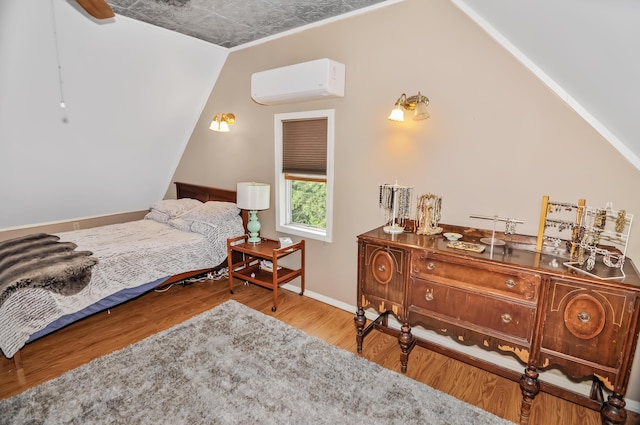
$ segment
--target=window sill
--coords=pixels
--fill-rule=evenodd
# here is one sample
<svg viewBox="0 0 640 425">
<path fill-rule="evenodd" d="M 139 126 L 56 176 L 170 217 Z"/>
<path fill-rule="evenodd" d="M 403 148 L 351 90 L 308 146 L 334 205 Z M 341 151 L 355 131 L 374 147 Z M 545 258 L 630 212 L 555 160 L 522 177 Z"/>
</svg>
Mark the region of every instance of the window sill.
<svg viewBox="0 0 640 425">
<path fill-rule="evenodd" d="M 307 227 L 296 225 L 276 225 L 276 231 L 293 235 L 325 242 L 331 242 L 331 236 L 327 234 L 327 232 L 322 230 L 312 229 Z"/>
</svg>

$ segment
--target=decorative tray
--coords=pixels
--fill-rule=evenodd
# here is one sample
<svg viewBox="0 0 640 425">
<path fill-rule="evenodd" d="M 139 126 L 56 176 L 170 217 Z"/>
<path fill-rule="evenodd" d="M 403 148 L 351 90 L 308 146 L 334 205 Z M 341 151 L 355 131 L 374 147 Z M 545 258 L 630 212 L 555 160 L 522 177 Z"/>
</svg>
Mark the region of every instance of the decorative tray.
<svg viewBox="0 0 640 425">
<path fill-rule="evenodd" d="M 457 249 L 481 253 L 486 249 L 484 245 L 468 242 L 461 241 L 457 241 L 451 241 L 447 243 L 447 247 Z"/>
</svg>

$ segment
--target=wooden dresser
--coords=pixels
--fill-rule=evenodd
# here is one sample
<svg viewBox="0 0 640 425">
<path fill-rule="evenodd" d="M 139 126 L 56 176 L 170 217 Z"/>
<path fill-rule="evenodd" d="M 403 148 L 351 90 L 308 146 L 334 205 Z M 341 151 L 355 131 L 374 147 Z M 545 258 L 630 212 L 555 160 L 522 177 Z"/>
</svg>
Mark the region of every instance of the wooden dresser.
<svg viewBox="0 0 640 425">
<path fill-rule="evenodd" d="M 442 235 L 431 236 L 406 233 L 391 236 L 379 228 L 358 236 L 358 309 L 355 316 L 357 348 L 361 352 L 364 338 L 373 328 L 394 333 L 387 325 L 387 315 L 392 314 L 401 324 L 398 334 L 402 372 L 406 372 L 410 351 L 416 343 L 506 377 L 519 381 L 523 396 L 520 424 L 528 424 L 531 405 L 538 392 L 544 391 L 601 411 L 603 424 L 624 425 L 626 418 L 624 396 L 629 382 L 630 370 L 638 338 L 640 302 L 640 276 L 628 257 L 624 267 L 625 277 L 613 281 L 594 278 L 563 266 L 564 259 L 553 253 L 536 252 L 518 239 L 479 253 L 450 248 Z M 411 331 L 416 325 L 449 336 L 458 342 L 512 355 L 525 366 L 522 374 L 415 337 Z M 568 377 L 579 380 L 592 379 L 594 383 L 589 397 L 543 382 L 539 378 L 539 370 L 558 368 Z M 478 242 L 487 232 L 444 225 L 445 231 L 461 232 L 464 241 Z M 365 309 L 374 309 L 381 313 L 378 319 L 367 324 Z"/>
</svg>

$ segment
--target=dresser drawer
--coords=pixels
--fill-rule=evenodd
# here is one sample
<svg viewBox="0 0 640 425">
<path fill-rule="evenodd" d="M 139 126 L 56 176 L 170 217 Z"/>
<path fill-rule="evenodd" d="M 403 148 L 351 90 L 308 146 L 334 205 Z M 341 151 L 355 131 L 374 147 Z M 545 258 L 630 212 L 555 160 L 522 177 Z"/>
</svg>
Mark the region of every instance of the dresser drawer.
<svg viewBox="0 0 640 425">
<path fill-rule="evenodd" d="M 510 336 L 521 340 L 530 341 L 535 318 L 535 307 L 525 304 L 516 303 L 511 300 L 465 290 L 461 288 L 437 283 L 412 277 L 410 285 L 410 310 L 415 311 L 423 315 L 439 318 L 461 327 L 472 329 L 476 331 L 480 330 L 488 335 L 503 336 Z"/>
<path fill-rule="evenodd" d="M 528 272 L 524 272 L 504 267 L 497 266 L 490 263 L 483 263 L 476 266 L 468 260 L 459 260 L 453 257 L 442 258 L 435 254 L 424 251 L 414 251 L 411 260 L 411 272 L 413 276 L 434 281 L 465 287 L 475 287 L 479 290 L 487 291 L 497 294 L 531 302 L 535 302 L 538 298 L 541 279 L 539 274 Z"/>
</svg>

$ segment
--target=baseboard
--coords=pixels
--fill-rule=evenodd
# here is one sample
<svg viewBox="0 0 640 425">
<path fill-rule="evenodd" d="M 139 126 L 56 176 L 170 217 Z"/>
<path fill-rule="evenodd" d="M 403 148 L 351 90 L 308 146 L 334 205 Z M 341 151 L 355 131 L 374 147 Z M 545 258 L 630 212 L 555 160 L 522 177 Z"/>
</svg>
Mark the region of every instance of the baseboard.
<svg viewBox="0 0 640 425">
<path fill-rule="evenodd" d="M 492 363 L 519 373 L 523 372 L 523 365 L 512 357 L 489 351 L 473 346 L 470 347 L 459 344 L 447 337 L 419 327 L 412 328 L 412 332 L 415 336 L 430 342 L 436 343 L 442 346 L 456 351 L 460 351 L 484 361 Z M 591 388 L 591 381 L 580 383 L 576 383 L 569 380 L 559 371 L 552 370 L 550 371 L 541 371 L 540 376 L 541 380 L 559 387 L 568 389 L 577 393 L 588 396 Z M 305 290 L 304 295 L 308 297 L 322 302 L 348 312 L 355 313 L 358 307 L 334 299 L 312 291 Z M 626 409 L 635 413 L 640 413 L 640 401 L 625 398 L 626 405 Z M 389 318 L 389 325 L 392 329 L 399 330 L 401 324 L 391 316 Z M 298 293 L 300 288 L 291 284 L 284 284 L 282 288 Z M 367 311 L 365 316 L 370 320 L 374 320 L 379 314 L 375 312 Z M 354 339 L 355 337 L 355 327 L 354 329 Z"/>
</svg>

